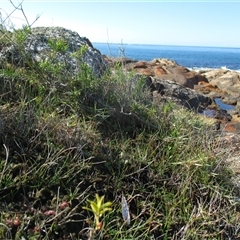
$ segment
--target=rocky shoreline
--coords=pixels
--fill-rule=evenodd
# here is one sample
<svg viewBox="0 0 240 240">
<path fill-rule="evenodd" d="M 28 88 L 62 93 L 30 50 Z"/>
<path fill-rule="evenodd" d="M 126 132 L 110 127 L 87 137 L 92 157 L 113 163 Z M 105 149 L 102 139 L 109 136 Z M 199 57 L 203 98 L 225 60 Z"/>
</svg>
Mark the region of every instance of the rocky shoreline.
<svg viewBox="0 0 240 240">
<path fill-rule="evenodd" d="M 154 59 L 151 61 L 137 61 L 126 58 L 109 58 L 103 55 L 103 56 L 111 66 L 117 63 L 121 63 L 128 72 L 133 71 L 145 76 L 148 84 L 152 86 L 152 90 L 156 98 L 164 97 L 168 97 L 175 102 L 178 102 L 184 106 L 192 108 L 205 115 L 216 119 L 220 128 L 226 131 L 230 131 L 236 133 L 240 132 L 240 74 L 236 71 L 225 69 L 192 70 L 180 65 L 176 62 L 168 59 Z"/>
</svg>

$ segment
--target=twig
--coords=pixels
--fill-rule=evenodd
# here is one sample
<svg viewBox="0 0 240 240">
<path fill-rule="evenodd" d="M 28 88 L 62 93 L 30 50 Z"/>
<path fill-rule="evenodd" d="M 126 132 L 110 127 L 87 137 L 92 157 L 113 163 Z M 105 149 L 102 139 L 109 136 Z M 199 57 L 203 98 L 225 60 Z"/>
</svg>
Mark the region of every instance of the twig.
<svg viewBox="0 0 240 240">
<path fill-rule="evenodd" d="M 36 19 L 30 24 L 26 15 L 23 9 L 22 5 L 24 1 L 25 0 L 21 0 L 23 1 L 17 6 L 11 1 L 13 0 L 9 0 L 12 5 L 13 5 L 14 9 L 4 20 L 3 23 L 8 19 L 9 19 L 12 14 L 17 10 L 20 10 L 22 13 L 26 22 L 28 27 L 32 27 L 33 24 L 39 19 L 42 14 L 36 16 Z"/>
<path fill-rule="evenodd" d="M 4 24 L 7 19 L 10 19 L 10 16 L 15 12 L 22 3 L 23 1 L 18 5 L 18 7 L 15 7 L 13 3 L 10 1 L 13 5 L 15 9 L 9 14 L 7 16 L 3 21 L 2 24 Z"/>
<path fill-rule="evenodd" d="M 28 27 L 32 26 L 30 25 L 28 20 L 22 7 L 23 0 L 18 6 L 17 8 L 12 1 L 13 0 L 10 0 L 11 4 L 14 6 L 15 10 L 20 10 L 22 13 L 24 17 L 26 22 L 27 22 Z"/>
</svg>

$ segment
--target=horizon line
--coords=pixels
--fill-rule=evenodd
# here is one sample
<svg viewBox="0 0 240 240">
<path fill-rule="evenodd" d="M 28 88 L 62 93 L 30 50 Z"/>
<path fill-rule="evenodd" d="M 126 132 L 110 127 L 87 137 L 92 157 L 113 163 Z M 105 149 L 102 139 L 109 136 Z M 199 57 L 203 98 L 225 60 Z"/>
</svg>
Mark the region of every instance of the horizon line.
<svg viewBox="0 0 240 240">
<path fill-rule="evenodd" d="M 201 47 L 218 48 L 240 48 L 240 46 L 236 47 L 238 46 L 220 46 L 204 45 L 187 45 L 171 44 L 161 44 L 145 43 L 130 43 L 114 42 L 103 42 L 95 41 L 91 41 L 92 43 L 99 44 L 111 44 L 118 45 L 116 44 L 123 45 L 144 45 L 161 46 L 168 46 L 185 47 Z"/>
</svg>

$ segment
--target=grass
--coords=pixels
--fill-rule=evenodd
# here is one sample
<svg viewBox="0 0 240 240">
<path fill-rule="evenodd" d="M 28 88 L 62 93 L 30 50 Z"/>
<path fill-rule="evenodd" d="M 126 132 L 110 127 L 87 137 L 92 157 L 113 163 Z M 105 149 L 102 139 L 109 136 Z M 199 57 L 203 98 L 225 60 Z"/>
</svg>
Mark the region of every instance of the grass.
<svg viewBox="0 0 240 240">
<path fill-rule="evenodd" d="M 134 73 L 123 72 L 121 64 L 108 70 L 101 78 L 95 77 L 91 70 L 80 60 L 84 52 L 84 47 L 72 55 L 78 58 L 82 70 L 74 77 L 61 65 L 55 61 L 55 53 L 66 51 L 67 45 L 62 39 L 57 42 L 49 41 L 53 51 L 49 53 L 49 58 L 38 63 L 28 58 L 24 63 L 24 54 L 20 65 L 10 61 L 2 62 L 0 70 L 0 143 L 2 147 L 0 154 L 0 239 L 178 239 L 240 239 L 239 226 L 239 206 L 235 199 L 234 187 L 231 182 L 231 171 L 219 159 L 218 151 L 219 145 L 216 131 L 212 128 L 214 121 L 177 106 L 173 102 L 153 103 L 151 93 L 145 86 L 144 78 L 134 79 Z M 94 214 L 85 207 L 97 194 L 111 204 L 111 209 L 101 216 L 101 226 L 95 229 Z M 24 43 L 24 39 L 30 30 L 27 28 L 4 36 L 3 42 L 0 37 L 1 50 L 8 43 L 9 37 L 18 46 Z M 128 222 L 122 214 L 124 210 L 129 211 Z M 125 210 L 122 203 L 123 195 L 125 200 Z"/>
</svg>

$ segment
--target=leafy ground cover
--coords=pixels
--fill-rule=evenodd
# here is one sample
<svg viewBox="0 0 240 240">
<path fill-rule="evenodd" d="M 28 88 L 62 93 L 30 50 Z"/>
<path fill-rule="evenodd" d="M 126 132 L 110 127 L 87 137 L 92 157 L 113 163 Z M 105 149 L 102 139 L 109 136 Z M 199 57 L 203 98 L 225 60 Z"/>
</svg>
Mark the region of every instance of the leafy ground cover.
<svg viewBox="0 0 240 240">
<path fill-rule="evenodd" d="M 21 66 L 15 63 L 2 62 L 0 70 L 0 200 L 0 239 L 164 239 L 239 239 L 239 207 L 235 197 L 235 189 L 231 182 L 231 172 L 223 162 L 223 154 L 217 133 L 213 128 L 213 120 L 203 117 L 179 107 L 171 102 L 153 103 L 151 93 L 145 86 L 144 78 L 133 81 L 134 73 L 125 73 L 120 64 L 111 69 L 100 78 L 96 78 L 89 68 L 81 60 L 84 53 L 84 47 L 75 53 L 82 67 L 78 74 L 74 76 L 70 75 L 66 68 L 55 61 L 56 52 L 65 51 L 68 47 L 63 40 L 48 43 L 53 50 L 45 61 L 35 62 L 29 58 L 27 66 Z M 2 28 L 0 38 L 0 49 L 13 43 L 20 49 L 26 35 L 32 30 L 25 28 L 10 33 Z M 22 58 L 27 58 L 22 51 Z"/>
</svg>

